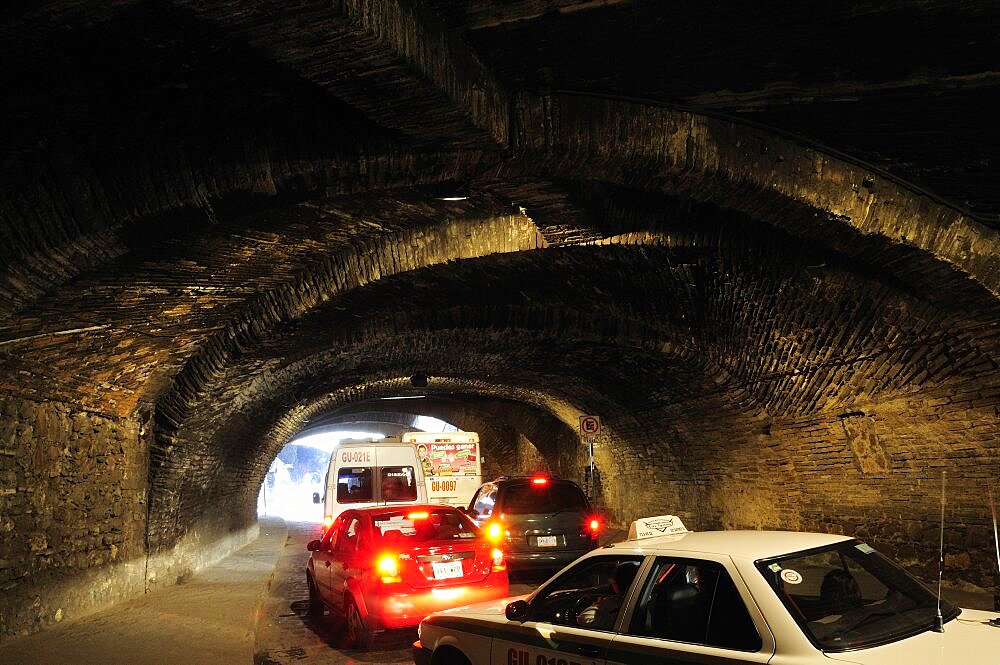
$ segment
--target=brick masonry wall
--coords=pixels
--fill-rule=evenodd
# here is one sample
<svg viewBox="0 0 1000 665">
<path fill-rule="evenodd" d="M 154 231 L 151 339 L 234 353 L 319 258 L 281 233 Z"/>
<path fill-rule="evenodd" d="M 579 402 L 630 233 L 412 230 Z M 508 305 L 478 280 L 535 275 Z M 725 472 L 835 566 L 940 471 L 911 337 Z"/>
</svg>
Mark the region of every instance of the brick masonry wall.
<svg viewBox="0 0 1000 665">
<path fill-rule="evenodd" d="M 82 616 L 164 585 L 172 584 L 217 561 L 256 537 L 257 525 L 221 533 L 206 526 L 191 531 L 172 548 L 151 558 L 145 556 L 148 444 L 140 424 L 75 411 L 62 404 L 37 402 L 8 397 L 0 399 L 0 641 L 40 630 L 47 625 Z"/>
<path fill-rule="evenodd" d="M 684 405 L 689 417 L 672 429 L 664 423 L 678 423 L 676 412 L 647 413 L 645 433 L 635 424 L 627 432 L 628 446 L 609 446 L 611 434 L 602 437 L 595 448 L 603 497 L 612 521 L 622 527 L 641 515 L 670 513 L 680 515 L 691 529 L 765 529 L 814 531 L 849 535 L 865 540 L 924 580 L 936 579 L 942 470 L 946 468 L 945 578 L 988 588 L 996 583 L 996 564 L 992 527 L 986 492 L 991 483 L 995 494 L 1000 473 L 998 401 L 996 387 L 971 388 L 954 385 L 859 406 L 848 413 L 824 413 L 780 420 L 759 416 L 737 416 L 708 401 Z"/>
<path fill-rule="evenodd" d="M 74 616 L 85 608 L 107 604 L 142 592 L 143 584 L 147 451 L 135 423 L 75 412 L 62 405 L 7 398 L 0 400 L 0 555 L 0 636 L 31 631 L 44 624 Z M 114 584 L 95 573 L 116 566 L 125 566 Z"/>
</svg>

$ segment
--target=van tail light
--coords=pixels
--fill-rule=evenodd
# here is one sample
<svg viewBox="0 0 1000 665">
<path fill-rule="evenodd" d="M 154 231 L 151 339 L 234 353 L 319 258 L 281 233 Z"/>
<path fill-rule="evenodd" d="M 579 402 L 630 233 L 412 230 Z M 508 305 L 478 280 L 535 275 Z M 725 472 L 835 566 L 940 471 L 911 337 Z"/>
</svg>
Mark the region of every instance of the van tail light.
<svg viewBox="0 0 1000 665">
<path fill-rule="evenodd" d="M 376 565 L 377 572 L 380 578 L 383 583 L 397 583 L 402 581 L 399 575 L 399 565 L 396 557 L 392 555 L 386 555 L 379 558 Z"/>
<path fill-rule="evenodd" d="M 588 528 L 592 539 L 598 537 L 601 526 L 600 520 L 594 517 L 589 520 L 588 524 Z"/>
<path fill-rule="evenodd" d="M 498 543 L 502 541 L 505 535 L 505 530 L 499 522 L 489 522 L 485 527 L 485 532 L 488 539 L 494 543 Z"/>
<path fill-rule="evenodd" d="M 501 572 L 507 570 L 503 551 L 498 548 L 494 548 L 492 551 L 492 572 Z"/>
</svg>

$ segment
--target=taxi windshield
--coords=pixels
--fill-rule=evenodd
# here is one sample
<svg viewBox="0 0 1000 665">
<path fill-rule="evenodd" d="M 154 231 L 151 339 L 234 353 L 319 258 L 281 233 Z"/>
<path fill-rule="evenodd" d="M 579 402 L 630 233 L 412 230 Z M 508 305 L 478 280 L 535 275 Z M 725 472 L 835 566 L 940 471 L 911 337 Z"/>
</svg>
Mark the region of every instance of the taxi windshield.
<svg viewBox="0 0 1000 665">
<path fill-rule="evenodd" d="M 830 652 L 846 651 L 885 644 L 931 629 L 937 616 L 938 598 L 917 580 L 866 544 L 855 541 L 846 541 L 829 547 L 758 561 L 756 565 L 809 638 L 820 649 Z M 943 618 L 946 622 L 958 615 L 959 610 L 943 599 L 940 603 Z"/>
<path fill-rule="evenodd" d="M 374 539 L 376 544 L 415 544 L 428 541 L 441 540 L 472 540 L 477 538 L 479 534 L 472 522 L 456 509 L 449 508 L 427 509 L 404 509 L 397 511 L 380 513 L 374 517 Z"/>
</svg>

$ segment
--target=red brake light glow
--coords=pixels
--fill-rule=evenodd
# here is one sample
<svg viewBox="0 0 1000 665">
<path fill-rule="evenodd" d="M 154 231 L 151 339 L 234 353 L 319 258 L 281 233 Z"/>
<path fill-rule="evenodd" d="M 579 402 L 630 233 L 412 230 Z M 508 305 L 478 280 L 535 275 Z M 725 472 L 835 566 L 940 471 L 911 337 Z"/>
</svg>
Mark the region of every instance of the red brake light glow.
<svg viewBox="0 0 1000 665">
<path fill-rule="evenodd" d="M 547 478 L 543 477 L 536 477 L 532 479 L 532 483 L 536 485 L 543 485 L 547 484 L 548 480 Z"/>
<path fill-rule="evenodd" d="M 591 519 L 589 523 L 589 528 L 590 526 L 591 531 L 596 533 L 600 528 L 600 524 L 599 520 L 595 519 Z"/>
<path fill-rule="evenodd" d="M 387 555 L 382 557 L 378 560 L 376 565 L 378 573 L 383 583 L 392 583 L 401 581 L 399 574 L 398 562 L 395 556 Z"/>
<path fill-rule="evenodd" d="M 418 519 L 426 519 L 429 517 L 429 513 L 425 511 L 421 512 L 412 512 L 407 515 L 407 519 L 413 520 Z"/>
<path fill-rule="evenodd" d="M 488 539 L 495 542 L 499 542 L 503 535 L 503 528 L 498 522 L 491 522 L 486 525 L 486 534 Z"/>
<path fill-rule="evenodd" d="M 492 567 L 492 572 L 500 572 L 506 570 L 503 551 L 495 547 L 492 551 L 492 558 L 493 562 Z"/>
</svg>

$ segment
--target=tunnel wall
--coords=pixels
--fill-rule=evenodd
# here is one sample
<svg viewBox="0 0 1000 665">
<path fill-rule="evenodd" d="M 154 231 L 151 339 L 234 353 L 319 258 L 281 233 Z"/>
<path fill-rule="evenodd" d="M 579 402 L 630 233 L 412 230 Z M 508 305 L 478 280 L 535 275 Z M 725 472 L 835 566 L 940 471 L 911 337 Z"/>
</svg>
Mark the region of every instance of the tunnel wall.
<svg viewBox="0 0 1000 665">
<path fill-rule="evenodd" d="M 996 583 L 996 557 L 986 488 L 997 489 L 1000 431 L 1000 385 L 956 385 L 861 405 L 846 412 L 824 412 L 805 417 L 773 419 L 762 413 L 735 418 L 712 404 L 685 404 L 689 417 L 681 426 L 676 413 L 647 414 L 645 433 L 636 425 L 628 433 L 628 446 L 598 445 L 596 451 L 603 493 L 612 520 L 622 527 L 642 515 L 673 513 L 681 516 L 690 529 L 764 529 L 812 531 L 843 534 L 865 540 L 921 578 L 932 581 L 937 575 L 942 469 L 947 469 L 945 520 L 945 579 L 990 588 Z M 684 429 L 672 437 L 669 429 L 676 426 Z"/>
<path fill-rule="evenodd" d="M 193 532 L 169 551 L 151 559 L 146 556 L 148 445 L 141 426 L 133 421 L 85 413 L 56 402 L 39 402 L 11 397 L 0 397 L 0 641 L 35 632 L 48 625 L 88 614 L 184 578 L 239 548 L 257 536 L 257 525 L 222 538 Z"/>
<path fill-rule="evenodd" d="M 0 544 L 0 637 L 33 631 L 42 626 L 143 592 L 147 452 L 133 422 L 86 414 L 57 403 L 41 403 L 9 397 L 0 399 Z M 119 573 L 111 576 L 107 571 L 116 567 Z"/>
</svg>

